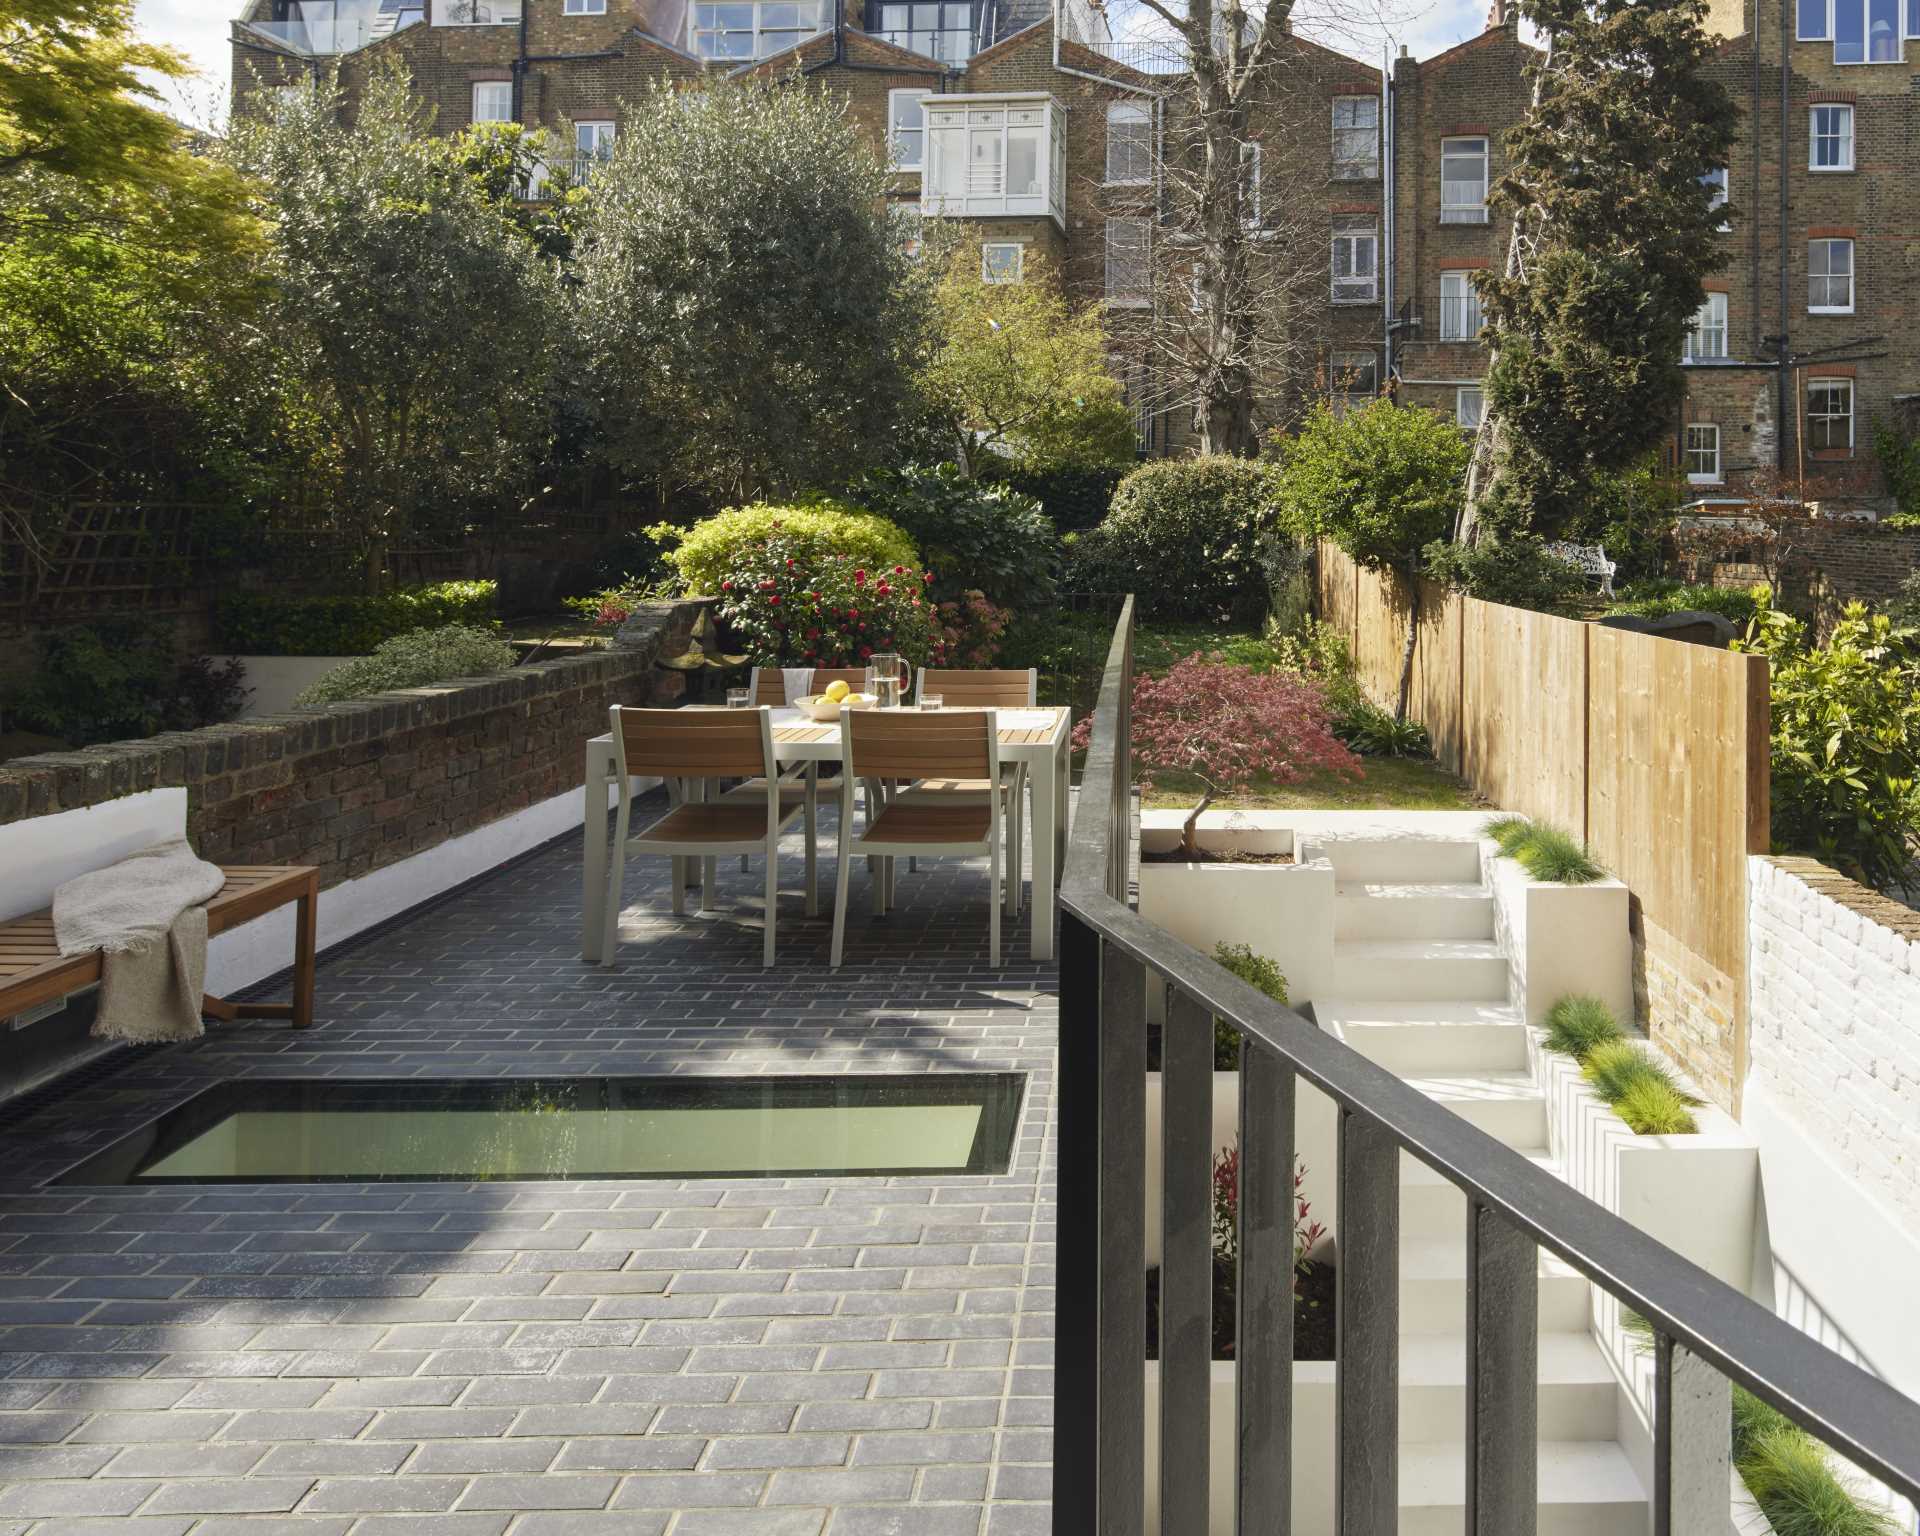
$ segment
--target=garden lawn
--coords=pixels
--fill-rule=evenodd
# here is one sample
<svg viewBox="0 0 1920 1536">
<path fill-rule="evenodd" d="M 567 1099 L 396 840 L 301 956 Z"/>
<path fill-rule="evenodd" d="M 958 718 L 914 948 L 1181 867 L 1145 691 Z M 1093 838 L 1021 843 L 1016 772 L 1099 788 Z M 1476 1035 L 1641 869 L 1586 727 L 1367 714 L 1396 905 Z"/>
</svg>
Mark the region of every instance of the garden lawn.
<svg viewBox="0 0 1920 1536">
<path fill-rule="evenodd" d="M 1255 809 L 1424 810 L 1472 810 L 1485 805 L 1469 786 L 1428 759 L 1365 758 L 1363 779 L 1351 780 L 1332 774 L 1317 775 L 1294 784 L 1277 784 L 1264 777 L 1249 794 L 1216 798 L 1215 807 Z M 1190 775 L 1167 773 L 1157 776 L 1152 788 L 1142 790 L 1144 806 L 1190 809 L 1202 797 L 1201 781 Z"/>
</svg>

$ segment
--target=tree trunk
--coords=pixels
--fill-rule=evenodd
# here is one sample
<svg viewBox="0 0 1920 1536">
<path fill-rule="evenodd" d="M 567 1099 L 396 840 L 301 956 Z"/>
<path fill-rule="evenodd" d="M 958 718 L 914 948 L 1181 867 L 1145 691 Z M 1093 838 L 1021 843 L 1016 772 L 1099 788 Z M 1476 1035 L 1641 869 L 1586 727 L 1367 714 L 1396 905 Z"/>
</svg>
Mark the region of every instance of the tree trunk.
<svg viewBox="0 0 1920 1536">
<path fill-rule="evenodd" d="M 1405 721 L 1408 714 L 1420 614 L 1420 596 L 1417 578 L 1408 576 L 1404 578 L 1408 593 L 1408 626 L 1401 667 L 1395 716 L 1396 723 Z"/>
</svg>

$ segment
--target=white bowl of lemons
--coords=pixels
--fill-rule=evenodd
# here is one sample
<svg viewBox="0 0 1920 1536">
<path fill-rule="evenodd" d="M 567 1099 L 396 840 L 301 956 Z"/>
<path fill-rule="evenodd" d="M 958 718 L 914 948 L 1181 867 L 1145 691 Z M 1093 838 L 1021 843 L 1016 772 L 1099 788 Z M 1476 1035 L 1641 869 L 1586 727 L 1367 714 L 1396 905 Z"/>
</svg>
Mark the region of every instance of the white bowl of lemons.
<svg viewBox="0 0 1920 1536">
<path fill-rule="evenodd" d="M 829 723 L 837 721 L 842 707 L 857 708 L 872 708 L 877 701 L 873 695 L 852 691 L 844 681 L 835 680 L 822 693 L 805 695 L 794 701 L 797 708 L 816 722 Z"/>
</svg>

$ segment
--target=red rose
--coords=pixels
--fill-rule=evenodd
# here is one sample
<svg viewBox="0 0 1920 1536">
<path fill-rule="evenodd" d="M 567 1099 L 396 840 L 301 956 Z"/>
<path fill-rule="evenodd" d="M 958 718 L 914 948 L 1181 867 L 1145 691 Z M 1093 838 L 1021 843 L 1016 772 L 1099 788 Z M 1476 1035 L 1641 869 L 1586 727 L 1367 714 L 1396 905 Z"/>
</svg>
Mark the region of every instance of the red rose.
<svg viewBox="0 0 1920 1536">
<path fill-rule="evenodd" d="M 869 657 L 873 654 L 873 648 L 869 645 L 862 645 L 859 649 L 859 654 L 863 659 Z"/>
<path fill-rule="evenodd" d="M 857 568 L 854 572 L 854 580 L 856 585 L 864 585 L 866 580 L 866 571 L 862 568 Z"/>
<path fill-rule="evenodd" d="M 770 595 L 768 599 L 769 605 L 774 606 L 778 606 L 781 601 L 780 597 L 777 595 Z"/>
<path fill-rule="evenodd" d="M 720 584 L 721 591 L 726 592 L 733 590 L 733 583 L 729 579 Z"/>
<path fill-rule="evenodd" d="M 805 638 L 811 641 L 818 639 L 821 631 L 815 627 L 806 631 Z"/>
</svg>

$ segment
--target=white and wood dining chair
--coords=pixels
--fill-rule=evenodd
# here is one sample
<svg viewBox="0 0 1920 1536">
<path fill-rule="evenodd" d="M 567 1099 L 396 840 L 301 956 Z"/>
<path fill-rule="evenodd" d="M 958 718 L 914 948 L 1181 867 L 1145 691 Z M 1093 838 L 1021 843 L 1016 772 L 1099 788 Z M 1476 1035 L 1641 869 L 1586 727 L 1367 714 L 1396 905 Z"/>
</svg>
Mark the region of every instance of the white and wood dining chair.
<svg viewBox="0 0 1920 1536">
<path fill-rule="evenodd" d="M 1002 816 L 999 795 L 921 787 L 973 780 L 996 784 L 1000 776 L 997 728 L 992 709 L 932 712 L 842 710 L 841 732 L 845 782 L 842 793 L 831 964 L 836 970 L 842 964 L 851 862 L 861 854 L 878 861 L 873 874 L 873 911 L 884 914 L 891 892 L 892 861 L 899 856 L 988 856 L 990 868 L 989 919 L 991 963 L 999 967 L 1001 946 Z M 853 783 L 865 782 L 867 813 L 859 835 L 854 835 Z M 910 796 L 885 786 L 902 783 L 916 786 Z"/>
<path fill-rule="evenodd" d="M 1037 707 L 1037 669 L 950 669 L 920 668 L 916 696 L 923 701 L 929 694 L 942 697 L 943 707 L 1006 708 Z M 1007 901 L 1009 915 L 1017 915 L 1020 907 L 1024 860 L 1026 764 L 1016 763 L 999 783 L 1010 804 L 1004 818 L 1008 836 L 1007 867 Z M 934 788 L 965 790 L 984 796 L 988 786 L 983 782 L 929 786 Z M 909 859 L 909 871 L 916 869 L 916 861 Z"/>
<path fill-rule="evenodd" d="M 630 834 L 630 800 L 622 794 L 616 816 L 614 856 L 611 861 L 602 964 L 611 964 L 615 953 L 625 862 L 637 854 L 671 858 L 672 911 L 684 914 L 686 859 L 697 858 L 702 864 L 701 911 L 712 910 L 717 857 L 730 854 L 759 855 L 766 859 L 763 967 L 774 964 L 778 894 L 778 839 L 792 820 L 807 812 L 807 860 L 809 893 L 814 883 L 815 852 L 811 801 L 781 792 L 768 710 L 643 709 L 613 706 L 610 713 L 618 782 L 625 785 L 634 774 L 664 778 L 669 794 L 669 811 L 637 834 Z M 759 795 L 707 797 L 707 782 L 723 778 L 759 779 Z"/>
<path fill-rule="evenodd" d="M 811 763 L 793 767 L 781 780 L 782 794 L 806 798 L 810 836 L 820 806 L 839 797 L 842 782 L 837 772 L 821 772 L 819 763 Z M 793 702 L 787 696 L 785 669 L 775 666 L 757 666 L 751 669 L 749 686 L 754 707 L 783 707 Z M 864 668 L 814 668 L 809 670 L 808 690 L 817 692 L 835 681 L 845 681 L 853 691 L 864 686 Z M 757 776 L 727 790 L 724 797 L 756 797 L 764 792 L 764 781 Z M 807 872 L 806 915 L 814 916 L 818 909 L 814 863 L 810 860 Z M 740 859 L 743 873 L 749 866 L 749 857 Z"/>
</svg>

